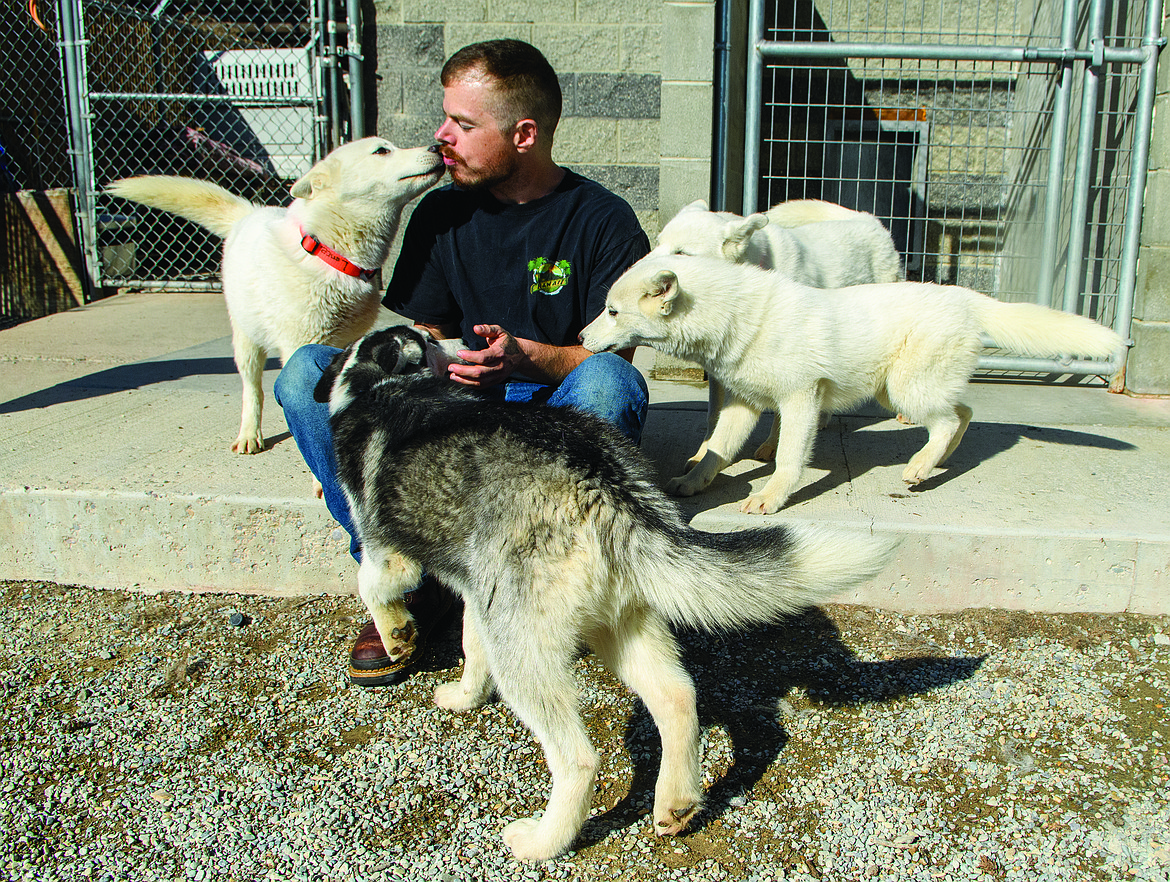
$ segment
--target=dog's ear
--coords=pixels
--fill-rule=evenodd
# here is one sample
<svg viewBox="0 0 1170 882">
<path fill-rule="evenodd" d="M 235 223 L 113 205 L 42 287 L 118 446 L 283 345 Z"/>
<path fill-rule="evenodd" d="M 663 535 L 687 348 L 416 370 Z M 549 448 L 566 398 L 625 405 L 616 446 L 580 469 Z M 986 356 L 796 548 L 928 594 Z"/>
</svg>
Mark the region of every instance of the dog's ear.
<svg viewBox="0 0 1170 882">
<path fill-rule="evenodd" d="M 725 237 L 720 250 L 721 256 L 725 259 L 738 262 L 743 256 L 749 246 L 752 235 L 768 223 L 768 218 L 763 213 L 755 213 L 743 219 L 731 222 L 725 230 Z"/>
<path fill-rule="evenodd" d="M 344 350 L 336 355 L 325 369 L 314 389 L 313 396 L 314 400 L 319 403 L 329 403 L 332 389 L 338 374 L 345 362 L 349 350 Z"/>
<path fill-rule="evenodd" d="M 701 211 L 705 212 L 710 210 L 708 202 L 704 199 L 698 199 L 684 206 L 684 211 Z"/>
<path fill-rule="evenodd" d="M 368 348 L 361 351 L 362 358 L 376 363 L 384 374 L 394 376 L 403 376 L 418 373 L 428 369 L 426 354 L 426 338 L 416 330 L 408 326 L 396 326 L 370 335 Z"/>
<path fill-rule="evenodd" d="M 333 162 L 327 157 L 317 163 L 303 176 L 292 185 L 290 192 L 294 198 L 309 199 L 317 192 L 330 186 L 334 175 Z"/>
<path fill-rule="evenodd" d="M 650 283 L 650 288 L 647 295 L 655 300 L 658 313 L 663 316 L 670 315 L 674 307 L 674 302 L 678 295 L 678 277 L 672 270 L 664 269 L 655 274 Z"/>
</svg>

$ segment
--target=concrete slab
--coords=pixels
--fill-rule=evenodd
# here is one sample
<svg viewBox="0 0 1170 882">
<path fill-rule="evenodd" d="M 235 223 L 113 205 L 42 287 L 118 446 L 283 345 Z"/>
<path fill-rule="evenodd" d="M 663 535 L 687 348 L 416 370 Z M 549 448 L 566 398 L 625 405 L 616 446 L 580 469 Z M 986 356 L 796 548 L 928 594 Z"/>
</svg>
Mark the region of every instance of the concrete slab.
<svg viewBox="0 0 1170 882">
<path fill-rule="evenodd" d="M 270 395 L 278 364 L 268 363 L 264 430 L 270 449 L 254 457 L 229 452 L 238 427 L 240 396 L 225 309 L 218 294 L 129 293 L 1 332 L 0 473 L 0 577 L 151 590 L 237 591 L 273 594 L 353 591 L 355 575 L 346 537 L 309 491 L 311 478 Z M 699 529 L 725 530 L 792 521 L 828 523 L 845 530 L 884 532 L 902 539 L 898 556 L 887 572 L 846 600 L 906 611 L 933 611 L 978 606 L 1044 610 L 1170 612 L 1170 491 L 1170 401 L 1128 398 L 1081 379 L 1011 384 L 991 377 L 972 384 L 968 398 L 975 420 L 948 467 L 914 491 L 900 484 L 901 468 L 925 438 L 922 428 L 901 425 L 875 407 L 836 417 L 821 434 L 804 485 L 784 512 L 764 518 L 741 515 L 735 503 L 767 480 L 772 465 L 745 459 L 730 467 L 705 494 L 679 503 Z M 654 380 L 643 449 L 664 479 L 676 473 L 701 440 L 705 424 L 705 384 Z M 647 373 L 654 353 L 641 349 L 635 362 Z M 749 452 L 767 432 L 762 420 Z"/>
</svg>

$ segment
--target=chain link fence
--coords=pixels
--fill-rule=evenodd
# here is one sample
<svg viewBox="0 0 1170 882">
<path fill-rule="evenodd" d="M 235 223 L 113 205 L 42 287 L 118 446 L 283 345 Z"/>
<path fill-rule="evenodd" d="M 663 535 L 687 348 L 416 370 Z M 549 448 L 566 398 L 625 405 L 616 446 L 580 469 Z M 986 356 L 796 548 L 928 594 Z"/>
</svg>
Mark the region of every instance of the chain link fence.
<svg viewBox="0 0 1170 882">
<path fill-rule="evenodd" d="M 319 110 L 323 102 L 312 5 L 301 0 L 258 4 L 220 0 L 183 0 L 151 3 L 85 3 L 83 19 L 89 129 L 81 134 L 92 146 L 93 181 L 98 189 L 114 179 L 138 174 L 177 175 L 208 180 L 261 204 L 287 204 L 289 187 L 323 152 Z M 99 189 L 92 195 L 92 222 L 101 280 L 107 284 L 212 287 L 218 285 L 220 240 L 187 220 L 102 195 Z"/>
<path fill-rule="evenodd" d="M 349 139 L 363 108 L 350 106 L 350 79 L 360 79 L 359 29 L 346 26 L 359 4 L 337 0 L 117 0 L 0 0 L 0 36 L 7 47 L 0 91 L 0 217 L 9 233 L 0 243 L 5 282 L 0 287 L 0 323 L 9 324 L 86 302 L 97 287 L 219 288 L 220 240 L 186 220 L 105 195 L 102 188 L 116 178 L 143 174 L 177 175 L 210 180 L 260 204 L 287 205 L 290 185 L 332 147 Z"/>
<path fill-rule="evenodd" d="M 25 0 L 0 0 L 0 39 L 5 47 L 0 86 L 0 231 L 0 328 L 85 302 L 85 291 L 79 271 L 84 265 L 72 236 L 73 222 L 69 191 L 73 181 L 59 57 L 52 19 L 41 19 L 37 6 Z"/>
</svg>

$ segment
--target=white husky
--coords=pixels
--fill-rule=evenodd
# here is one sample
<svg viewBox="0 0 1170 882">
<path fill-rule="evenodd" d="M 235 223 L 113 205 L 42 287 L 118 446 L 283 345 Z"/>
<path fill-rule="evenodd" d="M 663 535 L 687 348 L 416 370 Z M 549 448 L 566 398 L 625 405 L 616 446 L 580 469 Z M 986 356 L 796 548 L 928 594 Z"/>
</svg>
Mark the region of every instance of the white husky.
<svg viewBox="0 0 1170 882">
<path fill-rule="evenodd" d="M 658 237 L 654 254 L 684 254 L 720 257 L 735 263 L 748 263 L 783 274 L 795 282 L 817 288 L 832 288 L 897 281 L 900 277 L 900 258 L 890 233 L 875 216 L 821 200 L 800 199 L 779 203 L 766 212 L 743 217 L 729 212 L 712 212 L 704 200 L 697 200 L 683 207 L 664 227 Z M 717 413 L 722 409 L 724 392 L 717 380 L 709 379 L 708 440 L 714 430 Z M 769 437 L 754 451 L 754 459 L 772 459 L 777 448 L 780 420 L 778 415 L 773 421 Z"/>
<path fill-rule="evenodd" d="M 728 392 L 709 442 L 690 461 L 690 470 L 668 482 L 667 491 L 687 497 L 704 489 L 736 456 L 763 409 L 777 409 L 782 417 L 775 472 L 762 490 L 740 503 L 743 512 L 765 514 L 779 510 L 799 485 L 802 471 L 809 458 L 819 412 L 842 412 L 872 398 L 928 429 L 928 443 L 912 457 L 902 476 L 907 485 L 921 483 L 957 447 L 973 413 L 959 399 L 978 362 L 984 332 L 1006 351 L 1035 356 L 1076 355 L 1099 359 L 1119 354 L 1124 344 L 1119 334 L 1089 319 L 1029 303 L 1003 303 L 967 288 L 910 282 L 816 290 L 793 282 L 776 273 L 715 258 L 651 255 L 635 264 L 611 287 L 604 312 L 581 332 L 584 346 L 593 351 L 617 350 L 642 344 L 701 364 Z"/>
<path fill-rule="evenodd" d="M 900 275 L 900 258 L 890 233 L 876 216 L 818 200 L 799 200 L 779 204 L 768 211 L 743 217 L 729 212 L 712 212 L 704 200 L 697 200 L 682 208 L 661 230 L 653 253 L 715 256 L 776 271 L 797 282 L 819 289 L 897 281 Z"/>
<path fill-rule="evenodd" d="M 343 348 L 367 332 L 376 318 L 381 295 L 375 276 L 388 255 L 404 205 L 438 181 L 445 169 L 440 156 L 429 148 L 399 149 L 383 138 L 369 137 L 340 146 L 314 165 L 290 190 L 295 200 L 286 208 L 257 205 L 210 182 L 175 176 L 142 176 L 114 181 L 107 189 L 108 193 L 184 217 L 225 238 L 222 270 L 223 288 L 232 328 L 234 358 L 244 386 L 240 432 L 231 449 L 238 453 L 258 453 L 264 446 L 261 423 L 263 401 L 262 378 L 268 351 L 275 350 L 283 362 L 301 345 L 320 342 Z"/>
</svg>

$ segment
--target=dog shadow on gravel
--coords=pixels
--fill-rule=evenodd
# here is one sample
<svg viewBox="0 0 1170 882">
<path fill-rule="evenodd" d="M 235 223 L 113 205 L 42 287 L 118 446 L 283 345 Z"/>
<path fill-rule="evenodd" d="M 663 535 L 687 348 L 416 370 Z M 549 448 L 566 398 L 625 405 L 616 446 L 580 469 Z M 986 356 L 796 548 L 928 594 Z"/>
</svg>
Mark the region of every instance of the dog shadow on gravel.
<svg viewBox="0 0 1170 882">
<path fill-rule="evenodd" d="M 685 667 L 695 680 L 700 728 L 721 727 L 731 739 L 733 755 L 729 768 L 707 792 L 705 808 L 687 833 L 697 832 L 726 812 L 733 800 L 753 788 L 783 753 L 790 737 L 784 727 L 784 712 L 808 713 L 794 710 L 787 700 L 798 688 L 814 707 L 854 707 L 922 694 L 971 677 L 982 666 L 985 656 L 950 657 L 926 655 L 882 661 L 863 661 L 843 642 L 836 624 L 822 611 L 815 608 L 776 625 L 723 636 L 694 631 L 678 632 Z M 637 823 L 652 800 L 661 758 L 657 727 L 640 701 L 626 725 L 625 742 L 634 770 L 628 795 L 607 812 L 588 821 L 577 847 L 599 843 L 609 832 Z"/>
</svg>

